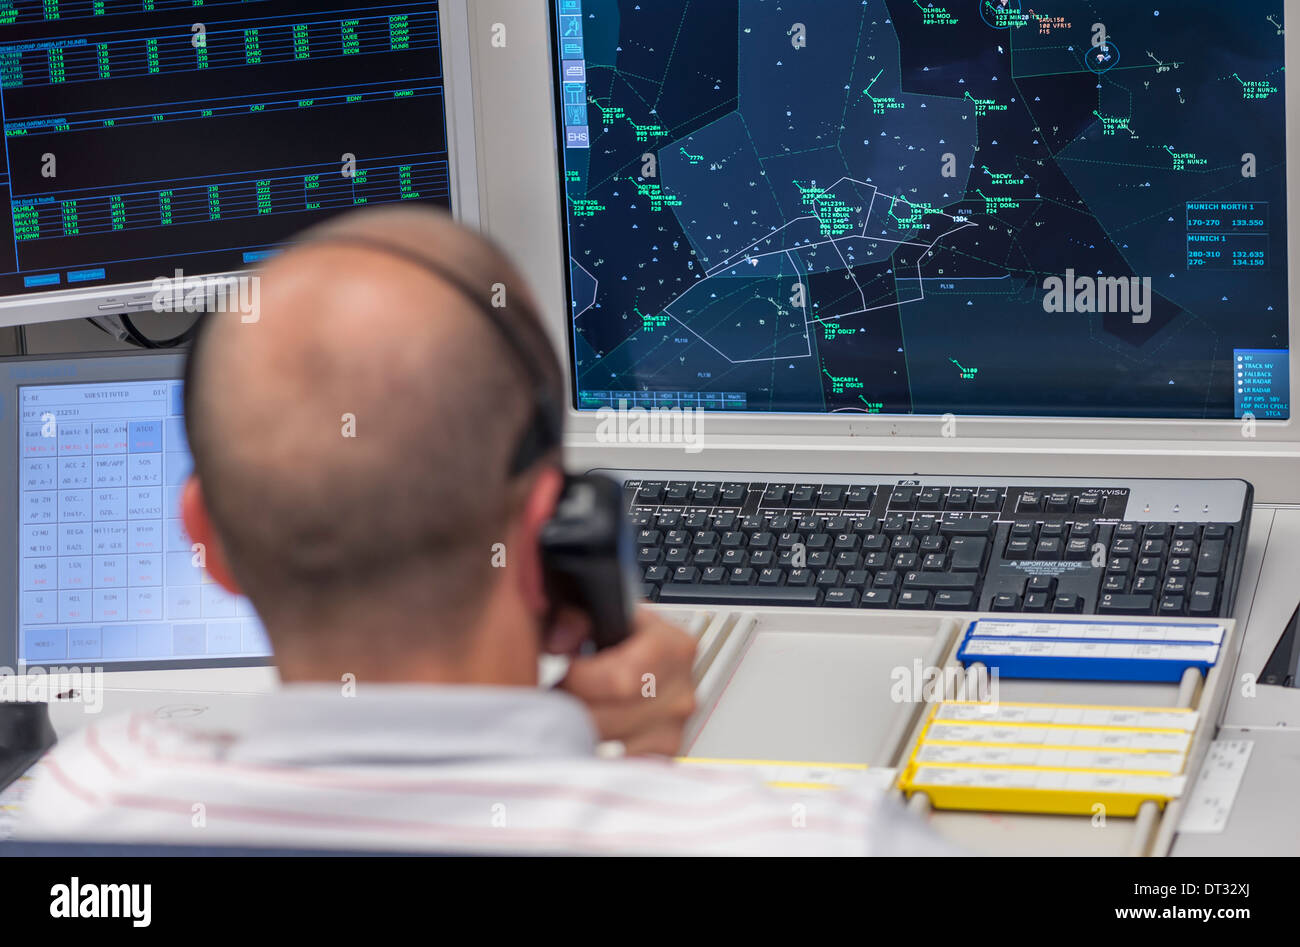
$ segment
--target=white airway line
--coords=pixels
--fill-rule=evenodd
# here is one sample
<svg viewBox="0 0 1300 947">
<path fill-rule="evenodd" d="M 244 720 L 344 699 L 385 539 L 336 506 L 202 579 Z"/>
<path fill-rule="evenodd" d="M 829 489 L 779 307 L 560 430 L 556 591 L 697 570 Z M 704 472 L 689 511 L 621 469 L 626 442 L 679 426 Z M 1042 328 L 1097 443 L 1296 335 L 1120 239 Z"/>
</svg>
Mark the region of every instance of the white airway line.
<svg viewBox="0 0 1300 947">
<path fill-rule="evenodd" d="M 711 272 L 702 280 L 698 281 L 663 307 L 663 312 L 731 364 L 744 364 L 788 359 L 794 360 L 812 357 L 810 338 L 805 330 L 808 353 L 803 355 L 782 355 L 762 358 L 746 359 L 733 359 L 710 342 L 702 335 L 673 314 L 669 308 L 688 293 L 714 277 Z M 909 281 L 916 278 L 921 284 L 921 296 L 915 299 L 899 300 L 879 306 L 866 308 L 857 311 L 829 316 L 818 319 L 805 319 L 805 325 L 819 324 L 833 320 L 840 320 L 878 310 L 916 303 L 925 300 L 924 278 L 920 275 L 921 259 L 916 261 L 917 277 L 906 277 Z M 929 244 L 920 244 L 907 241 L 881 241 L 919 247 L 927 251 L 932 249 L 945 237 L 964 229 L 978 225 L 971 222 L 965 222 L 960 226 L 940 234 Z M 872 240 L 877 238 L 866 238 L 855 236 L 836 238 L 824 242 L 837 245 L 840 240 Z M 782 254 L 788 255 L 795 250 L 807 247 L 797 247 L 789 249 L 767 252 L 754 257 Z M 1010 277 L 1004 276 L 989 279 L 1004 279 Z M 852 268 L 848 267 L 848 272 L 852 275 Z M 810 245 L 808 246 L 819 246 L 824 244 Z M 816 218 L 800 218 L 804 219 L 818 219 Z M 859 288 L 860 295 L 862 294 L 860 285 Z M 844 255 L 840 254 L 842 261 Z"/>
<path fill-rule="evenodd" d="M 572 318 L 575 320 L 593 306 L 598 294 L 599 279 L 574 258 L 570 256 L 571 262 L 589 276 L 593 281 L 592 301 L 582 308 L 583 309 L 574 313 Z"/>
</svg>

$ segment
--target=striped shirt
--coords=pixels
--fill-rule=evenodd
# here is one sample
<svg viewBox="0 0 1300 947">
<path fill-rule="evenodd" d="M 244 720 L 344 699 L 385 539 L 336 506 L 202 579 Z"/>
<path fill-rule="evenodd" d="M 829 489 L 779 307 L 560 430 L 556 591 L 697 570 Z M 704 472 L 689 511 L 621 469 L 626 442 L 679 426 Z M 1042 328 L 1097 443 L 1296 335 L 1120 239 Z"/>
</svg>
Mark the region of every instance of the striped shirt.
<svg viewBox="0 0 1300 947">
<path fill-rule="evenodd" d="M 748 772 L 648 759 L 601 759 L 594 755 L 596 735 L 584 706 L 566 693 L 525 688 L 369 686 L 346 698 L 333 686 L 291 685 L 274 694 L 251 698 L 217 728 L 139 714 L 92 723 L 60 744 L 46 757 L 17 828 L 22 839 L 465 853 L 770 854 L 942 854 L 948 849 L 876 789 L 851 785 L 833 791 L 772 789 Z"/>
</svg>

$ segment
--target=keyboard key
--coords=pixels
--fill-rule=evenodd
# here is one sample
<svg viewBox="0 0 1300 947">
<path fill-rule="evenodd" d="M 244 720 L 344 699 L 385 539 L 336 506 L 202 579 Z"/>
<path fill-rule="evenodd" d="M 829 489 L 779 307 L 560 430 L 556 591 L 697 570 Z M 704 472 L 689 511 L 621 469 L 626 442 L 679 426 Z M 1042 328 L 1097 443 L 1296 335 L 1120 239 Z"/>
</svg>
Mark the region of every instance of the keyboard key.
<svg viewBox="0 0 1300 947">
<path fill-rule="evenodd" d="M 806 541 L 806 547 L 809 553 L 812 553 L 832 550 L 833 538 L 830 534 L 824 533 L 817 533 L 808 537 Z"/>
<path fill-rule="evenodd" d="M 1076 500 L 1075 507 L 1075 512 L 1082 514 L 1096 514 L 1101 511 L 1102 501 L 1099 495 L 1085 493 Z"/>
<path fill-rule="evenodd" d="M 761 505 L 765 507 L 784 507 L 788 505 L 792 489 L 790 484 L 769 484 L 766 489 L 761 500 Z"/>
<path fill-rule="evenodd" d="M 1009 560 L 1027 560 L 1031 558 L 1033 546 L 1030 540 L 1026 539 L 1009 539 L 1004 553 L 1004 557 Z"/>
<path fill-rule="evenodd" d="M 997 612 L 1007 612 L 1018 611 L 1020 604 L 1020 597 L 1013 593 L 1007 593 L 1006 592 L 995 595 L 991 605 L 991 610 Z"/>
<path fill-rule="evenodd" d="M 692 561 L 696 565 L 702 567 L 712 566 L 720 564 L 722 561 L 719 550 L 715 548 L 697 548 Z"/>
<path fill-rule="evenodd" d="M 1040 560 L 1058 560 L 1062 557 L 1063 547 L 1062 539 L 1057 538 L 1041 539 L 1037 546 L 1035 554 L 1035 559 Z"/>
<path fill-rule="evenodd" d="M 692 483 L 685 481 L 676 481 L 668 483 L 662 502 L 666 504 L 679 505 L 683 505 L 689 500 L 692 490 Z"/>
<path fill-rule="evenodd" d="M 894 558 L 892 568 L 896 571 L 903 572 L 916 570 L 921 562 L 917 553 L 898 553 Z"/>
<path fill-rule="evenodd" d="M 975 509 L 983 511 L 1000 511 L 1003 505 L 1003 492 L 997 488 L 982 488 L 977 491 L 975 498 Z"/>
<path fill-rule="evenodd" d="M 1212 576 L 1199 576 L 1193 584 L 1188 603 L 1188 614 L 1194 616 L 1207 616 L 1216 614 L 1218 602 L 1218 579 Z"/>
<path fill-rule="evenodd" d="M 862 543 L 857 535 L 850 533 L 841 533 L 835 537 L 832 548 L 834 552 L 851 551 L 856 551 Z"/>
<path fill-rule="evenodd" d="M 747 483 L 727 482 L 722 485 L 719 501 L 719 505 L 730 506 L 741 506 L 745 503 L 747 496 Z"/>
<path fill-rule="evenodd" d="M 824 569 L 818 572 L 816 580 L 816 585 L 824 589 L 836 588 L 842 585 L 844 580 L 844 573 L 837 569 Z"/>
<path fill-rule="evenodd" d="M 1103 580 L 1101 587 L 1102 593 L 1127 593 L 1129 583 L 1127 575 L 1117 574 L 1119 575 L 1107 575 Z"/>
<path fill-rule="evenodd" d="M 1231 532 L 1231 527 L 1224 524 L 1212 524 L 1205 526 L 1203 536 L 1204 540 L 1226 540 L 1230 538 Z"/>
<path fill-rule="evenodd" d="M 872 487 L 859 485 L 850 488 L 846 496 L 848 509 L 868 509 L 872 504 L 874 497 L 874 491 Z"/>
<path fill-rule="evenodd" d="M 1113 542 L 1111 546 L 1110 553 L 1112 557 L 1132 557 L 1136 555 L 1137 551 L 1137 540 L 1131 539 L 1121 539 Z"/>
<path fill-rule="evenodd" d="M 1221 540 L 1208 540 L 1202 543 L 1201 549 L 1197 562 L 1197 575 L 1218 575 L 1223 571 L 1224 561 L 1224 549 L 1225 543 Z"/>
<path fill-rule="evenodd" d="M 996 524 L 993 516 L 976 514 L 975 516 L 945 520 L 940 526 L 940 533 L 947 536 L 991 536 Z"/>
<path fill-rule="evenodd" d="M 919 546 L 919 541 L 918 537 L 910 535 L 899 535 L 894 537 L 891 548 L 895 553 L 904 552 L 915 552 Z"/>
<path fill-rule="evenodd" d="M 1041 575 L 1039 576 L 1033 576 L 1028 579 L 1025 587 L 1027 592 L 1040 592 L 1050 594 L 1056 591 L 1057 579 L 1053 576 L 1049 576 Z"/>
<path fill-rule="evenodd" d="M 1083 600 L 1079 595 L 1072 593 L 1061 593 L 1056 596 L 1052 606 L 1053 613 L 1078 613 L 1082 611 L 1083 605 Z"/>
<path fill-rule="evenodd" d="M 891 537 L 907 533 L 910 523 L 907 517 L 902 514 L 894 513 L 885 517 L 880 530 L 886 535 Z"/>
<path fill-rule="evenodd" d="M 879 588 L 873 588 L 862 591 L 860 598 L 860 604 L 863 607 L 876 608 L 890 608 L 892 601 L 892 593 L 889 589 Z"/>
<path fill-rule="evenodd" d="M 925 609 L 930 607 L 931 595 L 930 591 L 914 590 L 905 590 L 898 596 L 897 607 L 901 609 Z"/>
<path fill-rule="evenodd" d="M 823 485 L 818 495 L 817 502 L 817 507 L 821 509 L 841 509 L 845 504 L 845 499 L 849 488 L 842 485 Z"/>
<path fill-rule="evenodd" d="M 1101 615 L 1150 615 L 1155 604 L 1154 596 L 1147 594 L 1115 594 L 1103 593 L 1098 602 L 1097 612 Z"/>
<path fill-rule="evenodd" d="M 945 591 L 936 592 L 933 605 L 934 609 L 945 610 L 967 609 L 972 607 L 974 596 L 973 592 L 963 591 Z"/>
<path fill-rule="evenodd" d="M 972 488 L 953 488 L 949 493 L 945 507 L 947 510 L 968 511 L 974 507 L 975 493 Z"/>
<path fill-rule="evenodd" d="M 917 497 L 916 506 L 918 510 L 938 510 L 942 508 L 946 493 L 945 489 L 940 487 L 929 487 L 920 491 Z"/>
<path fill-rule="evenodd" d="M 643 481 L 637 492 L 635 502 L 640 505 L 657 505 L 661 499 L 667 486 L 665 481 Z"/>
<path fill-rule="evenodd" d="M 1025 490 L 1021 492 L 1016 508 L 1017 513 L 1036 512 L 1041 512 L 1043 509 L 1043 496 L 1040 491 L 1030 490 Z"/>
<path fill-rule="evenodd" d="M 721 584 L 725 581 L 728 570 L 722 566 L 714 566 L 704 569 L 701 579 L 702 584 L 709 585 L 716 585 Z"/>
<path fill-rule="evenodd" d="M 907 572 L 904 577 L 904 587 L 937 590 L 974 590 L 979 586 L 980 576 L 974 573 L 951 573 Z"/>
<path fill-rule="evenodd" d="M 942 554 L 946 551 L 947 541 L 945 537 L 939 536 L 930 536 L 928 535 L 921 539 L 919 548 L 919 552 L 924 555 Z"/>
<path fill-rule="evenodd" d="M 716 482 L 701 482 L 696 484 L 693 493 L 693 500 L 696 504 L 709 506 L 714 505 L 717 501 L 720 493 L 721 485 Z"/>
<path fill-rule="evenodd" d="M 1145 575 L 1159 575 L 1162 570 L 1163 565 L 1162 560 L 1156 557 L 1144 556 L 1137 560 L 1136 567 L 1136 574 L 1140 576 Z"/>
<path fill-rule="evenodd" d="M 1167 595 L 1161 598 L 1157 613 L 1163 616 L 1179 616 L 1183 614 L 1185 610 L 1185 600 L 1183 596 L 1179 595 Z"/>
<path fill-rule="evenodd" d="M 1067 491 L 1051 491 L 1046 496 L 1046 512 L 1071 512 L 1071 494 Z"/>
<path fill-rule="evenodd" d="M 937 531 L 939 522 L 938 516 L 934 514 L 924 514 L 917 517 L 911 524 L 911 534 L 920 537 L 930 537 Z"/>
<path fill-rule="evenodd" d="M 796 509 L 811 509 L 816 505 L 819 489 L 817 485 L 802 484 L 797 486 L 792 493 L 790 499 L 790 507 Z"/>
<path fill-rule="evenodd" d="M 1038 592 L 1027 594 L 1024 599 L 1024 610 L 1027 612 L 1043 612 L 1047 610 L 1051 599 L 1046 593 Z"/>
<path fill-rule="evenodd" d="M 709 604 L 812 607 L 820 603 L 821 591 L 812 586 L 797 587 L 781 586 L 740 586 L 735 584 L 716 586 L 697 586 L 671 582 L 661 590 L 658 600 L 661 604 Z"/>
<path fill-rule="evenodd" d="M 823 602 L 826 607 L 856 607 L 859 600 L 859 591 L 849 588 L 834 588 L 825 592 Z"/>
<path fill-rule="evenodd" d="M 895 487 L 890 497 L 889 504 L 889 509 L 911 509 L 915 507 L 919 490 L 914 487 Z"/>
</svg>

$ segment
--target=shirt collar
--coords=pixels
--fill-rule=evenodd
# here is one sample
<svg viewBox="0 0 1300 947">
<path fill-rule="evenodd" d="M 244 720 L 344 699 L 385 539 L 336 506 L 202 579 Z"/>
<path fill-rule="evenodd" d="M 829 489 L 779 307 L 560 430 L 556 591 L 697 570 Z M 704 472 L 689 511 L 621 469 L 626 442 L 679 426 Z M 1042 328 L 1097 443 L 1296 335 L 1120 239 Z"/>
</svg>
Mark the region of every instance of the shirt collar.
<svg viewBox="0 0 1300 947">
<path fill-rule="evenodd" d="M 584 704 L 566 693 L 533 688 L 466 685 L 358 685 L 355 697 L 344 697 L 338 684 L 291 684 L 250 704 L 225 757 L 233 761 L 311 765 L 380 764 L 415 764 L 491 758 L 532 758 L 592 756 L 598 738 Z"/>
</svg>

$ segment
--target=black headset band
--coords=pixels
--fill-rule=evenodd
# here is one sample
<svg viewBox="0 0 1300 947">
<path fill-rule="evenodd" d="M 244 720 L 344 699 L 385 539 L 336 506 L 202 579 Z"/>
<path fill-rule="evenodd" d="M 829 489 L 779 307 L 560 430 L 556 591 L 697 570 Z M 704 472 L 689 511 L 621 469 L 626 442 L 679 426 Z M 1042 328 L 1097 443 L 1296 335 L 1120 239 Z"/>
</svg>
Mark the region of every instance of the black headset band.
<svg viewBox="0 0 1300 947">
<path fill-rule="evenodd" d="M 562 441 L 562 414 L 544 372 L 528 348 L 513 334 L 502 313 L 507 307 L 495 307 L 489 297 L 454 268 L 400 244 L 365 236 L 344 234 L 325 234 L 305 241 L 297 247 L 330 246 L 349 246 L 370 250 L 400 259 L 423 270 L 455 289 L 458 294 L 473 304 L 476 311 L 487 320 L 528 377 L 531 386 L 534 412 L 511 458 L 508 472 L 512 477 L 530 468 L 546 454 L 559 447 Z M 196 351 L 204 334 L 200 330 L 192 341 L 186 371 L 186 382 L 192 377 Z M 186 398 L 187 402 L 190 384 L 186 384 Z"/>
<path fill-rule="evenodd" d="M 562 439 L 561 415 L 547 379 L 532 353 L 512 332 L 503 315 L 508 305 L 500 307 L 493 304 L 487 291 L 490 287 L 476 287 L 454 268 L 404 245 L 367 236 L 348 234 L 324 234 L 298 245 L 304 247 L 338 245 L 358 247 L 395 257 L 421 269 L 451 286 L 487 320 L 527 374 L 533 391 L 534 413 L 512 457 L 508 472 L 514 476 L 532 467 L 541 457 L 560 446 Z"/>
</svg>

